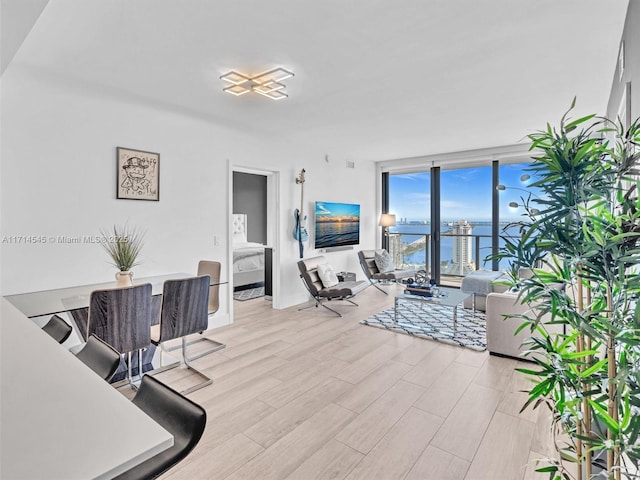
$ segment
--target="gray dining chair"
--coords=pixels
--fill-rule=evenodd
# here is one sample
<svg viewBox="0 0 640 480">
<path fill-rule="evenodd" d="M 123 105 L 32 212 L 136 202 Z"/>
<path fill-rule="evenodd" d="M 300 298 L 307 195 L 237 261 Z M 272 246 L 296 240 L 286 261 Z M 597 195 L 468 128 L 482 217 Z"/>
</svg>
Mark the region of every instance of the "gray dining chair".
<svg viewBox="0 0 640 480">
<path fill-rule="evenodd" d="M 191 370 L 204 379 L 202 382 L 181 392 L 187 394 L 204 387 L 212 383 L 212 379 L 193 367 L 189 362 L 197 357 L 189 357 L 187 353 L 187 346 L 186 337 L 192 334 L 201 333 L 208 328 L 208 306 L 210 286 L 210 275 L 199 276 L 165 281 L 163 287 L 162 303 L 159 324 L 151 326 L 151 342 L 161 347 L 161 366 L 153 373 L 158 373 L 181 365 L 180 361 L 168 365 L 162 366 L 162 352 L 167 350 L 165 342 L 175 339 L 181 339 L 181 348 L 184 364 Z"/>
<path fill-rule="evenodd" d="M 210 280 L 208 310 L 209 317 L 218 311 L 220 302 L 219 297 L 221 269 L 221 263 L 216 261 L 201 260 L 198 264 L 197 276 L 210 275 Z M 197 338 L 187 342 L 187 346 L 201 342 L 211 343 L 212 347 L 191 357 L 190 360 L 194 360 L 209 354 L 225 348 L 226 345 L 200 333 Z M 165 346 L 164 351 L 169 352 L 181 349 L 181 345 L 171 347 Z"/>
<path fill-rule="evenodd" d="M 138 352 L 138 377 L 143 375 L 142 349 L 151 345 L 150 327 L 151 323 L 152 285 L 149 283 L 130 287 L 99 290 L 93 291 L 90 296 L 87 331 L 87 341 L 92 333 L 109 344 L 121 354 L 127 354 L 128 360 L 127 379 L 130 386 L 135 389 L 138 387 L 133 383 L 132 352 Z"/>
</svg>

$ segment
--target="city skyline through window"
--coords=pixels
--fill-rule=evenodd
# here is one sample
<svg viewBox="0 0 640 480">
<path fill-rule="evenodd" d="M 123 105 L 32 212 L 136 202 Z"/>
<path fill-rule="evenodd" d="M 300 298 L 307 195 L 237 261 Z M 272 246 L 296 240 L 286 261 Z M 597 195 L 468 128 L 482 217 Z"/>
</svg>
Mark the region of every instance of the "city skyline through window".
<svg viewBox="0 0 640 480">
<path fill-rule="evenodd" d="M 429 268 L 431 248 L 439 249 L 439 262 L 441 275 L 463 276 L 479 268 L 491 268 L 491 263 L 484 260 L 491 254 L 493 242 L 492 232 L 493 166 L 476 167 L 445 170 L 440 170 L 440 199 L 438 203 L 441 223 L 436 228 L 440 233 L 440 240 L 435 243 L 431 237 L 433 226 L 430 219 L 432 198 L 431 193 L 431 175 L 429 171 L 406 174 L 390 174 L 388 191 L 389 212 L 396 215 L 397 225 L 389 230 L 392 234 L 390 247 L 395 253 L 395 258 L 407 266 Z M 509 224 L 520 219 L 524 212 L 522 205 L 529 196 L 528 184 L 533 180 L 523 180 L 528 164 L 508 164 L 498 166 L 499 184 L 503 185 L 498 194 L 499 235 L 516 233 L 516 229 L 504 230 Z M 504 243 L 503 239 L 498 239 L 498 247 Z M 532 197 L 536 198 L 536 191 L 531 191 Z"/>
</svg>

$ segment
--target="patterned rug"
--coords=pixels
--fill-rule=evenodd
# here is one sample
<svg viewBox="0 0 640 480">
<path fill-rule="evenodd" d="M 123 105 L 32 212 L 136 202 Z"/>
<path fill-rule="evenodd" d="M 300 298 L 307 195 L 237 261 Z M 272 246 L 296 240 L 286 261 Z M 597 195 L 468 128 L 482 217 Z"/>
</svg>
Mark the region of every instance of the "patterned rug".
<svg viewBox="0 0 640 480">
<path fill-rule="evenodd" d="M 265 295 L 264 290 L 264 286 L 260 286 L 262 287 L 252 288 L 248 289 L 234 292 L 233 296 L 234 300 L 243 301 L 251 300 L 252 299 L 262 297 Z"/>
<path fill-rule="evenodd" d="M 424 338 L 435 340 L 441 342 L 460 346 L 479 351 L 486 351 L 486 325 L 484 312 L 477 311 L 474 318 L 472 312 L 459 306 L 457 310 L 457 320 L 455 329 L 453 325 L 453 308 L 410 301 L 403 301 L 398 303 L 398 323 L 394 323 L 394 307 L 359 322 L 366 325 Z"/>
</svg>

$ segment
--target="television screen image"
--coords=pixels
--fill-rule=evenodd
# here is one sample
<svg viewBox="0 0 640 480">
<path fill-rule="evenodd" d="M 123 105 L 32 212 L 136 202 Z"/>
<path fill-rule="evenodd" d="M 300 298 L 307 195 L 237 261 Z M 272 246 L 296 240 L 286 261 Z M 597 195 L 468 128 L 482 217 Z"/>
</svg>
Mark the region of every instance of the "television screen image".
<svg viewBox="0 0 640 480">
<path fill-rule="evenodd" d="M 315 249 L 322 248 L 355 245 L 359 244 L 360 204 L 335 203 L 329 202 L 315 202 Z"/>
</svg>

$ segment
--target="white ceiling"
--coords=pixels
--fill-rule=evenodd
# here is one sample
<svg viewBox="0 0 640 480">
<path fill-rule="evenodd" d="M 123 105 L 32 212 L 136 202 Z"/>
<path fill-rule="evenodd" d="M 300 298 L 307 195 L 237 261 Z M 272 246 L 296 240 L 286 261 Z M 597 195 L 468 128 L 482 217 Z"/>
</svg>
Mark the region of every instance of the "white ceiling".
<svg viewBox="0 0 640 480">
<path fill-rule="evenodd" d="M 628 1 L 584 0 L 273 0 L 269 1 L 247 0 L 50 0 L 5 73 L 14 68 L 27 68 L 50 80 L 108 95 L 123 95 L 131 101 L 149 102 L 235 128 L 259 137 L 264 135 L 350 160 L 383 160 L 520 143 L 528 133 L 558 119 L 576 95 L 579 113 L 605 113 Z M 254 94 L 236 97 L 223 93 L 219 76 L 232 68 L 254 74 L 280 65 L 295 72 L 295 77 L 286 81 L 289 99 L 274 101 Z"/>
</svg>

